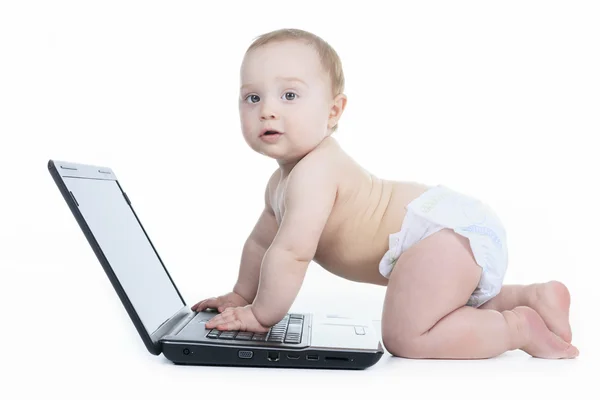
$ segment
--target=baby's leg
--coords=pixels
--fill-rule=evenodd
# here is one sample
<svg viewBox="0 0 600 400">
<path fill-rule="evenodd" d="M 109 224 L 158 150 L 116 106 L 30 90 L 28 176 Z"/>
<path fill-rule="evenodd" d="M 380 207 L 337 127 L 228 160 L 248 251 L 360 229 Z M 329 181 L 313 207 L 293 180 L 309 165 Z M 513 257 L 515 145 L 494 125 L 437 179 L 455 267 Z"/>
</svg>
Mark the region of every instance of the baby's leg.
<svg viewBox="0 0 600 400">
<path fill-rule="evenodd" d="M 489 358 L 519 348 L 534 356 L 548 358 L 566 358 L 578 356 L 577 349 L 550 332 L 536 311 L 528 307 L 518 307 L 511 311 L 500 312 L 490 309 L 477 309 L 465 305 L 480 279 L 481 269 L 475 262 L 467 239 L 448 229 L 444 229 L 416 244 L 401 255 L 390 277 L 385 299 L 382 322 L 383 341 L 388 351 L 397 356 L 413 358 Z"/>
<path fill-rule="evenodd" d="M 550 330 L 567 342 L 571 343 L 572 337 L 571 328 L 569 322 L 570 295 L 566 286 L 560 282 L 554 281 L 543 283 L 539 283 L 528 285 L 505 285 L 497 296 L 482 305 L 480 308 L 485 309 L 492 309 L 500 312 L 513 309 L 519 306 L 528 306 L 535 310 L 542 318 Z"/>
</svg>

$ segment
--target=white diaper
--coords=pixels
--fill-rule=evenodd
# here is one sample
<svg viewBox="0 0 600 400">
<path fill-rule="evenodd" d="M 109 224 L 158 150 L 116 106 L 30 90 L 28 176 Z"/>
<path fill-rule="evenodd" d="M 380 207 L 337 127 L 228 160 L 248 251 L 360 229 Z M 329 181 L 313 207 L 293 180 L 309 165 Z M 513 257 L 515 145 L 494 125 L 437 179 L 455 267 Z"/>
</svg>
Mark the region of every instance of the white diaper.
<svg viewBox="0 0 600 400">
<path fill-rule="evenodd" d="M 466 304 L 470 306 L 478 307 L 498 294 L 501 288 L 507 267 L 508 259 L 506 233 L 499 219 L 490 207 L 478 200 L 452 190 L 442 185 L 431 188 L 406 206 L 407 213 L 399 232 L 389 235 L 389 249 L 385 254 L 379 265 L 380 273 L 385 277 L 389 277 L 396 262 L 402 253 L 413 245 L 436 232 L 446 228 L 452 229 L 457 233 L 468 238 L 477 264 L 482 267 L 482 275 L 478 286 Z"/>
</svg>

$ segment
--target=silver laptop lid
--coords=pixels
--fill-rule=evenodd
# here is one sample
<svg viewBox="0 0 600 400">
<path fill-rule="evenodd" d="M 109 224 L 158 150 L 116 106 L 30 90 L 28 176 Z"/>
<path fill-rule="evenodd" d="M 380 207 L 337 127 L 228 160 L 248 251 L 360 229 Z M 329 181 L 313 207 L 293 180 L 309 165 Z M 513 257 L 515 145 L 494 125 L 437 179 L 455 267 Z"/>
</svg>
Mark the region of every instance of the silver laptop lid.
<svg viewBox="0 0 600 400">
<path fill-rule="evenodd" d="M 135 213 L 127 196 L 121 187 L 113 171 L 109 168 L 63 162 L 50 160 L 48 167 L 56 183 L 107 274 L 150 352 L 154 354 L 160 354 L 159 340 L 161 335 L 156 336 L 157 330 L 176 314 L 181 314 L 185 303 Z"/>
</svg>

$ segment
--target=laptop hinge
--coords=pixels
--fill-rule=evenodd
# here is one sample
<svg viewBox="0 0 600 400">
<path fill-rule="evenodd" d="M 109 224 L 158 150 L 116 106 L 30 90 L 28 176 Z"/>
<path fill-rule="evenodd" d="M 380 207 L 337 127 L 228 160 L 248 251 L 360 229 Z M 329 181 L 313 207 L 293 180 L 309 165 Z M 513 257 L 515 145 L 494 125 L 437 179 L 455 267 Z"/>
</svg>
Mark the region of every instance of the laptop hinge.
<svg viewBox="0 0 600 400">
<path fill-rule="evenodd" d="M 162 338 L 167 335 L 174 335 L 183 329 L 194 317 L 197 314 L 185 306 L 181 309 L 174 315 L 162 324 L 151 336 L 152 341 L 156 343 Z"/>
<path fill-rule="evenodd" d="M 166 334 L 167 335 L 177 335 L 197 314 L 193 312 L 191 313 L 190 313 L 177 324 L 175 325 L 171 331 Z"/>
</svg>

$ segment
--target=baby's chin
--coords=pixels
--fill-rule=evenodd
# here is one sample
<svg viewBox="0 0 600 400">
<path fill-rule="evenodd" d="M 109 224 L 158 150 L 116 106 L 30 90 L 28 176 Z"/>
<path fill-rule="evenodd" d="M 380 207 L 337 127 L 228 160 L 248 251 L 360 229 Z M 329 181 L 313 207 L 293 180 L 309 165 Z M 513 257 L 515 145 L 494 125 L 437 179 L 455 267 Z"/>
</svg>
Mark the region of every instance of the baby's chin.
<svg viewBox="0 0 600 400">
<path fill-rule="evenodd" d="M 289 149 L 261 147 L 263 148 L 255 149 L 258 153 L 274 160 L 281 164 L 283 163 L 287 164 L 297 162 L 309 153 L 311 151 L 305 151 Z"/>
<path fill-rule="evenodd" d="M 308 154 L 317 147 L 318 147 L 322 140 L 317 140 L 313 143 L 294 143 L 286 139 L 286 134 L 284 133 L 278 141 L 274 143 L 267 143 L 260 140 L 248 143 L 253 150 L 258 153 L 282 163 L 297 162 Z"/>
</svg>

